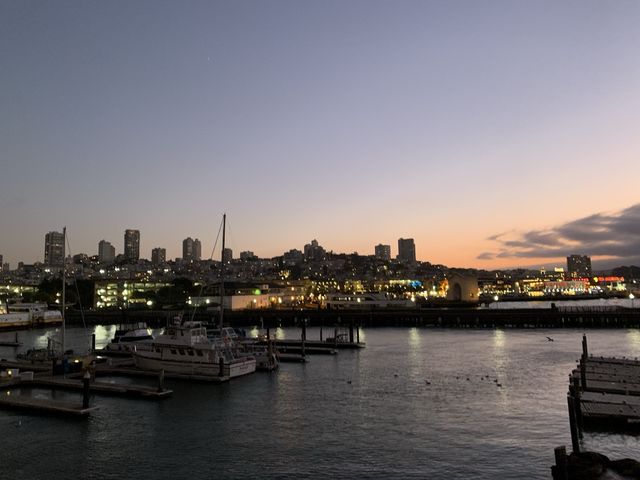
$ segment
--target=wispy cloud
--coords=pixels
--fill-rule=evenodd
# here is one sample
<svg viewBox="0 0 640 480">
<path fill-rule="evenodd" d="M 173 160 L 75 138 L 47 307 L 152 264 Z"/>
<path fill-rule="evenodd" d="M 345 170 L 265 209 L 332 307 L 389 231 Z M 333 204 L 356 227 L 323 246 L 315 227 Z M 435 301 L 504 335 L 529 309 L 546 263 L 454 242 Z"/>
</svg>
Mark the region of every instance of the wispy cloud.
<svg viewBox="0 0 640 480">
<path fill-rule="evenodd" d="M 611 213 L 599 213 L 592 215 L 544 230 L 534 230 L 526 232 L 493 235 L 488 239 L 497 243 L 496 250 L 491 252 L 483 252 L 476 258 L 484 260 L 499 258 L 533 258 L 531 259 L 564 257 L 573 254 L 585 254 L 594 257 L 602 257 L 622 261 L 640 256 L 640 203 L 620 211 Z"/>
</svg>

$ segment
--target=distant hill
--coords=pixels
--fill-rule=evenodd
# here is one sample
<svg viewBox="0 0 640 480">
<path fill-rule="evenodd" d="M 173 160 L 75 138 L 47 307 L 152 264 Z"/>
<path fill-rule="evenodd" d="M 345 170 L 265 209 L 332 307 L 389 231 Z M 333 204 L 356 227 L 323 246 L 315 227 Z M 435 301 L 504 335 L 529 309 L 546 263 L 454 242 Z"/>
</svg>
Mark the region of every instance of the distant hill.
<svg viewBox="0 0 640 480">
<path fill-rule="evenodd" d="M 623 276 L 626 280 L 631 279 L 640 279 L 640 267 L 633 265 L 629 266 L 620 266 L 612 269 L 611 274 L 615 276 Z"/>
</svg>

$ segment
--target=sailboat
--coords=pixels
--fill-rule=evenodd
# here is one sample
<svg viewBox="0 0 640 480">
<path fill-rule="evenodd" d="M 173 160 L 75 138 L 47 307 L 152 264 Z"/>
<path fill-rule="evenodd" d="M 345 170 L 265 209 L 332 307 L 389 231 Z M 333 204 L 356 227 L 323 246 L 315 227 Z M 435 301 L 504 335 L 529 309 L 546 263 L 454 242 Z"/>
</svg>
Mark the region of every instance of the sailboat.
<svg viewBox="0 0 640 480">
<path fill-rule="evenodd" d="M 26 353 L 16 355 L 19 360 L 28 360 L 32 362 L 48 362 L 53 361 L 53 374 L 62 374 L 79 372 L 96 361 L 94 354 L 80 355 L 75 355 L 73 350 L 67 350 L 66 337 L 66 243 L 67 237 L 66 225 L 63 229 L 63 234 L 62 257 L 63 261 L 62 270 L 62 284 L 61 307 L 60 316 L 56 319 L 61 322 L 60 340 L 58 341 L 51 337 L 47 338 L 47 348 L 30 349 Z M 59 344 L 59 351 L 55 346 Z"/>
<path fill-rule="evenodd" d="M 166 328 L 164 332 L 151 342 L 141 347 L 135 346 L 133 354 L 135 365 L 142 369 L 156 371 L 164 370 L 166 372 L 191 376 L 208 377 L 226 377 L 231 378 L 255 372 L 256 368 L 256 359 L 250 355 L 238 355 L 235 349 L 223 342 L 208 339 L 206 326 L 196 321 L 184 321 L 180 318 L 176 318 L 173 323 Z M 224 260 L 222 260 L 220 303 L 221 303 L 220 325 L 222 326 L 223 317 L 224 281 Z M 223 217 L 223 242 L 222 255 L 224 255 L 224 248 L 226 213 Z"/>
</svg>

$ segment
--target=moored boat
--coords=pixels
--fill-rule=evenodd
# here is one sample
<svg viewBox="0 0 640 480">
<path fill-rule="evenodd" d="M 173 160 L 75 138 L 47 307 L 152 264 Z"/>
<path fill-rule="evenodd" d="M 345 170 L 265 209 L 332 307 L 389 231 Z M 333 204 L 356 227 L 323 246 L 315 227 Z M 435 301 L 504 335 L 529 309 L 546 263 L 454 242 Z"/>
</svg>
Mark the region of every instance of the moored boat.
<svg viewBox="0 0 640 480">
<path fill-rule="evenodd" d="M 140 346 L 144 344 L 149 344 L 154 340 L 145 323 L 139 323 L 134 325 L 124 326 L 119 327 L 116 331 L 113 339 L 105 346 L 105 350 L 110 353 L 132 354 L 135 346 Z"/>
<path fill-rule="evenodd" d="M 209 377 L 227 377 L 231 378 L 255 372 L 256 368 L 256 359 L 252 356 L 236 356 L 231 348 L 225 348 L 216 342 L 211 342 L 207 336 L 207 329 L 199 322 L 185 322 L 168 326 L 162 334 L 142 348 L 135 347 L 133 354 L 134 360 L 137 367 L 146 370 L 158 371 L 162 370 L 166 372 L 187 375 Z"/>
<path fill-rule="evenodd" d="M 271 341 L 266 345 L 259 344 L 256 339 L 248 338 L 239 334 L 233 327 L 224 327 L 221 329 L 208 329 L 208 338 L 221 349 L 225 349 L 230 351 L 233 357 L 254 357 L 256 364 L 256 370 L 265 371 L 270 371 L 278 368 L 279 364 L 277 353 Z"/>
<path fill-rule="evenodd" d="M 16 304 L 0 305 L 0 329 L 5 328 L 28 328 L 33 326 L 50 325 L 58 324 L 62 323 L 62 315 L 60 311 L 56 310 L 48 310 L 46 303 L 14 303 Z"/>
</svg>

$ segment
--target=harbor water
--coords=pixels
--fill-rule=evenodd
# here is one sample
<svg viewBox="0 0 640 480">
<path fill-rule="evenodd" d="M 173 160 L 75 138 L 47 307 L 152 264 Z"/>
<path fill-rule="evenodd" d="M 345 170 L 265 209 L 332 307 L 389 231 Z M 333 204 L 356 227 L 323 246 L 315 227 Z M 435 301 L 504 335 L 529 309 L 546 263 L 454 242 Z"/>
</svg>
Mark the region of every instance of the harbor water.
<svg viewBox="0 0 640 480">
<path fill-rule="evenodd" d="M 591 355 L 640 357 L 640 330 L 447 330 L 428 328 L 383 328 L 360 330 L 360 340 L 366 342 L 366 348 L 358 351 L 342 350 L 336 356 L 314 355 L 307 364 L 284 363 L 278 372 L 253 374 L 219 385 L 166 381 L 166 386 L 174 390 L 173 396 L 160 402 L 98 395 L 90 400 L 100 408 L 84 421 L 17 412 L 0 410 L 0 455 L 3 479 L 37 479 L 60 478 L 109 479 L 144 478 L 160 479 L 265 478 L 311 478 L 548 479 L 555 446 L 571 445 L 567 411 L 568 377 L 581 353 L 581 335 L 586 332 Z M 640 438 L 623 434 L 585 433 L 583 447 L 616 458 L 638 458 Z M 18 332 L 22 347 L 0 347 L 0 357 L 8 358 L 32 346 L 46 346 L 47 336 L 58 335 L 55 329 Z M 88 342 L 88 336 L 95 331 L 99 348 L 115 333 L 115 326 L 67 330 L 67 343 L 78 348 Z M 300 330 L 277 330 L 278 337 L 299 338 Z M 54 392 L 57 398 L 81 400 L 76 393 Z M 307 329 L 307 339 L 319 339 L 318 329 Z M 31 395 L 53 395 L 47 391 L 33 391 Z"/>
</svg>

